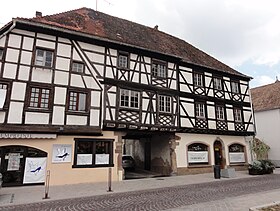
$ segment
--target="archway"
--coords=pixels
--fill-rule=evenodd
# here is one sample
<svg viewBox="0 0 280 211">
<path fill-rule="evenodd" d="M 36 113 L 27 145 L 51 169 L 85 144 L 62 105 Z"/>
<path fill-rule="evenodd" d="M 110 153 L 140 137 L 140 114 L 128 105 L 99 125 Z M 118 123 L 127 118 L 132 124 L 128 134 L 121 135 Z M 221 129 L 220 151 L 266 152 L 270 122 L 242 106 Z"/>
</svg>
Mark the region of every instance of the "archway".
<svg viewBox="0 0 280 211">
<path fill-rule="evenodd" d="M 216 140 L 214 143 L 214 159 L 215 165 L 220 165 L 220 166 L 222 170 L 225 166 L 225 162 L 223 148 L 224 150 L 223 144 L 221 140 Z"/>
</svg>

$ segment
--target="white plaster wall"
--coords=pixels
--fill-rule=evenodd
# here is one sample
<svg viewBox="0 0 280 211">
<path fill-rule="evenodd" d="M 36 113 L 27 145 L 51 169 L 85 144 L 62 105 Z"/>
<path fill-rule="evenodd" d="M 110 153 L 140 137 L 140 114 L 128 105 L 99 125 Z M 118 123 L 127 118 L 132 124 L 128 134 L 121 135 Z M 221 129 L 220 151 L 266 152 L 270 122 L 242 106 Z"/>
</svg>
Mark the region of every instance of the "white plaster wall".
<svg viewBox="0 0 280 211">
<path fill-rule="evenodd" d="M 8 116 L 8 120 L 7 122 L 11 124 L 21 124 L 22 122 L 22 116 L 24 103 L 20 102 L 10 102 L 10 106 Z"/>
<path fill-rule="evenodd" d="M 23 51 L 22 50 L 20 62 L 22 64 L 28 65 L 31 65 L 32 53 L 31 52 Z"/>
<path fill-rule="evenodd" d="M 59 57 L 57 57 L 56 60 L 56 69 L 62 70 L 69 71 L 70 65 L 70 59 L 63 58 Z"/>
<path fill-rule="evenodd" d="M 52 124 L 55 125 L 64 125 L 65 109 L 65 107 L 61 106 L 55 106 L 53 107 L 53 111 Z"/>
<path fill-rule="evenodd" d="M 60 56 L 69 57 L 70 59 L 71 53 L 71 45 L 63 44 L 59 43 L 57 46 L 57 55 Z"/>
<path fill-rule="evenodd" d="M 73 52 L 73 60 L 79 61 L 83 61 L 82 60 L 78 53 L 77 52 L 77 51 L 74 47 Z"/>
<path fill-rule="evenodd" d="M 49 115 L 51 114 L 47 113 L 31 112 L 26 112 L 25 115 L 25 124 L 49 124 Z"/>
<path fill-rule="evenodd" d="M 70 115 L 67 115 L 67 117 L 66 124 L 69 125 L 86 125 L 87 123 L 87 116 Z"/>
<path fill-rule="evenodd" d="M 100 118 L 99 113 L 100 113 L 99 110 L 97 110 L 91 109 L 90 112 L 90 125 L 93 126 L 99 126 L 99 116 Z"/>
<path fill-rule="evenodd" d="M 17 63 L 18 61 L 19 54 L 19 50 L 12 49 L 8 48 L 6 52 L 6 61 L 10 62 L 14 62 Z"/>
<path fill-rule="evenodd" d="M 15 79 L 16 75 L 17 67 L 17 65 L 8 63 L 5 63 L 4 66 L 3 77 L 6 78 Z"/>
<path fill-rule="evenodd" d="M 17 100 L 24 101 L 25 97 L 26 89 L 26 83 L 17 82 L 13 82 L 11 97 L 11 100 Z"/>
<path fill-rule="evenodd" d="M 21 65 L 19 68 L 18 78 L 19 80 L 23 80 L 25 81 L 29 80 L 29 77 L 30 67 L 24 66 Z"/>
<path fill-rule="evenodd" d="M 32 70 L 32 78 L 31 80 L 35 82 L 50 83 L 51 83 L 53 71 L 49 69 L 46 69 L 34 67 Z"/>
<path fill-rule="evenodd" d="M 45 34 L 38 33 L 37 36 L 39 38 L 41 38 L 55 41 L 56 39 L 56 37 L 54 36 L 49 35 Z"/>
<path fill-rule="evenodd" d="M 23 42 L 23 49 L 28 50 L 32 50 L 33 48 L 34 39 L 29 37 L 24 37 Z"/>
<path fill-rule="evenodd" d="M 5 46 L 6 36 L 4 36 L 4 37 L 0 39 L 0 47 L 4 47 Z"/>
<path fill-rule="evenodd" d="M 71 80 L 70 84 L 71 86 L 85 88 L 84 83 L 82 79 L 81 75 L 73 74 L 71 74 Z"/>
<path fill-rule="evenodd" d="M 36 46 L 41 47 L 53 49 L 55 49 L 55 42 L 48 41 L 39 39 L 37 39 L 36 42 Z"/>
<path fill-rule="evenodd" d="M 6 112 L 2 111 L 0 111 L 0 123 L 4 123 L 5 118 L 6 114 Z"/>
<path fill-rule="evenodd" d="M 280 129 L 279 131 L 280 125 L 280 111 L 279 109 L 276 109 L 272 110 L 256 112 L 255 111 L 256 131 L 256 137 L 260 139 L 270 146 L 269 155 L 269 159 L 274 160 L 276 160 L 278 164 L 279 167 L 280 165 Z"/>
<path fill-rule="evenodd" d="M 68 85 L 69 74 L 68 72 L 60 71 L 55 71 L 55 74 L 54 83 L 60 85 Z"/>
<path fill-rule="evenodd" d="M 86 88 L 93 89 L 100 89 L 97 83 L 94 79 L 93 77 L 83 76 L 86 86 Z"/>
<path fill-rule="evenodd" d="M 101 92 L 95 91 L 91 91 L 91 106 L 99 107 L 100 105 L 100 101 L 101 97 L 100 99 Z"/>
<path fill-rule="evenodd" d="M 251 162 L 250 158 L 251 156 L 250 152 L 249 145 L 245 140 L 246 139 L 242 136 L 231 136 L 217 135 L 195 134 L 180 133 L 176 133 L 176 137 L 177 136 L 181 137 L 181 140 L 178 141 L 179 145 L 177 146 L 175 150 L 177 158 L 177 167 L 186 167 L 188 166 L 187 157 L 187 145 L 188 145 L 195 142 L 205 143 L 203 144 L 209 145 L 209 163 L 210 165 L 214 165 L 214 150 L 213 146 L 215 141 L 219 138 L 221 139 L 224 145 L 224 149 L 226 161 L 226 165 L 229 165 L 229 159 L 228 146 L 234 143 L 238 143 L 243 145 L 246 147 L 246 151 L 245 156 L 247 155 L 246 161 Z"/>
<path fill-rule="evenodd" d="M 21 36 L 13 34 L 10 34 L 9 39 L 8 46 L 18 48 L 20 48 L 21 42 Z"/>
<path fill-rule="evenodd" d="M 66 101 L 66 93 L 67 89 L 65 88 L 59 87 L 55 87 L 54 100 L 54 104 L 65 105 Z"/>
<path fill-rule="evenodd" d="M 33 32 L 23 30 L 17 29 L 13 29 L 12 32 L 16 33 L 30 36 L 34 37 L 35 35 L 35 33 Z"/>
</svg>

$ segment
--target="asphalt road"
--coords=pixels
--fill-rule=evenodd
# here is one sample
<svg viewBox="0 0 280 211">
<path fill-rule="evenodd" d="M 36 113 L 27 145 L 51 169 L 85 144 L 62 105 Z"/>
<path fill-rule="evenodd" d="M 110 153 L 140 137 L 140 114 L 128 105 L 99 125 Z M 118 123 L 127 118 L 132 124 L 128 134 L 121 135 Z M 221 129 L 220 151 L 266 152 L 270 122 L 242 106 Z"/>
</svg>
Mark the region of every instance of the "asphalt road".
<svg viewBox="0 0 280 211">
<path fill-rule="evenodd" d="M 122 193 L 113 193 L 108 195 L 104 195 L 52 201 L 46 201 L 38 203 L 0 207 L 0 210 L 33 211 L 32 210 L 92 210 L 106 210 L 110 211 L 115 210 L 123 211 L 128 210 L 162 210 L 182 207 L 189 205 L 217 200 L 265 191 L 267 191 L 280 188 L 280 175 L 276 174 L 262 176 L 224 181 L 220 181 L 198 184 L 187 185 L 141 191 L 137 191 Z"/>
</svg>

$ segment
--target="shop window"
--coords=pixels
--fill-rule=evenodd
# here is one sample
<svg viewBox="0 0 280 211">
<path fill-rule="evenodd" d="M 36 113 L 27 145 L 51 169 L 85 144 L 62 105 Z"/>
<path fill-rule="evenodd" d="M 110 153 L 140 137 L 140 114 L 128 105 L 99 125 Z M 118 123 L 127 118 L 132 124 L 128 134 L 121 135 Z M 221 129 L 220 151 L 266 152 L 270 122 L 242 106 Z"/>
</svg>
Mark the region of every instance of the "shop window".
<svg viewBox="0 0 280 211">
<path fill-rule="evenodd" d="M 245 161 L 245 147 L 243 145 L 239 144 L 233 144 L 229 146 L 229 159 L 230 163 L 244 163 Z"/>
<path fill-rule="evenodd" d="M 204 165 L 209 164 L 208 155 L 208 146 L 204 144 L 200 143 L 194 143 L 190 145 L 189 145 L 187 149 L 188 157 L 188 164 L 191 165 Z"/>
<path fill-rule="evenodd" d="M 35 64 L 36 66 L 40 66 L 48 68 L 51 68 L 53 64 L 53 51 L 40 49 L 36 49 Z"/>
<path fill-rule="evenodd" d="M 49 107 L 50 89 L 38 88 L 32 87 L 31 90 L 30 94 L 30 98 L 29 107 L 38 108 L 45 108 L 45 109 L 49 108 Z"/>
<path fill-rule="evenodd" d="M 87 94 L 85 93 L 70 91 L 69 94 L 69 99 L 68 97 L 69 103 L 68 110 L 71 111 L 86 111 L 87 105 L 86 107 L 87 99 Z"/>
<path fill-rule="evenodd" d="M 75 139 L 75 154 L 74 163 L 73 167 L 109 167 L 113 166 L 113 140 L 97 139 Z"/>
</svg>

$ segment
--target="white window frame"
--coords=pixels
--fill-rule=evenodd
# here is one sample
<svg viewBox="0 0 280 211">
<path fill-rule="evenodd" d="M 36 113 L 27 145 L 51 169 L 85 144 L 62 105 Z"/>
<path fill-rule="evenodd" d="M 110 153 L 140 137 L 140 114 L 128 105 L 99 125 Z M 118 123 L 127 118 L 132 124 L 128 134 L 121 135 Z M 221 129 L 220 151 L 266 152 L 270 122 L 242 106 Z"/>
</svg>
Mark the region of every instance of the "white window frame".
<svg viewBox="0 0 280 211">
<path fill-rule="evenodd" d="M 194 86 L 201 87 L 203 87 L 203 74 L 199 73 L 194 73 L 193 79 L 194 79 L 193 83 L 194 81 Z"/>
<path fill-rule="evenodd" d="M 220 105 L 217 105 L 216 108 L 216 116 L 217 120 L 225 120 L 225 118 L 224 107 Z"/>
<path fill-rule="evenodd" d="M 222 90 L 222 79 L 220 78 L 213 78 L 213 85 L 215 90 Z"/>
<path fill-rule="evenodd" d="M 88 97 L 87 93 L 83 92 L 69 91 L 68 106 L 68 111 L 81 112 L 86 112 L 87 110 L 87 97 Z"/>
<path fill-rule="evenodd" d="M 195 103 L 195 113 L 197 118 L 205 119 L 206 115 L 205 114 L 205 103 L 203 103 L 197 102 L 199 103 Z"/>
<path fill-rule="evenodd" d="M 49 50 L 46 50 L 38 48 L 39 49 L 36 49 L 35 61 L 35 65 L 38 66 L 49 68 L 51 68 L 53 65 L 53 59 L 54 55 L 53 51 Z M 48 61 L 47 57 L 48 55 L 49 53 L 51 56 L 51 61 Z M 40 54 L 42 55 L 39 55 Z"/>
<path fill-rule="evenodd" d="M 241 114 L 242 110 L 239 108 L 235 108 L 233 109 L 234 117 L 235 122 L 240 122 L 238 123 L 242 122 L 242 112 Z"/>
<path fill-rule="evenodd" d="M 128 108 L 139 109 L 140 93 L 141 92 L 130 90 L 124 89 L 120 89 L 120 107 Z"/>
<path fill-rule="evenodd" d="M 163 78 L 167 78 L 167 65 L 164 63 L 153 61 L 152 64 L 152 76 L 154 77 Z"/>
<path fill-rule="evenodd" d="M 235 81 L 231 81 L 231 87 L 232 93 L 234 93 L 238 94 L 239 92 L 239 83 Z"/>
<path fill-rule="evenodd" d="M 128 68 L 128 64 L 129 58 L 128 60 L 128 55 L 120 53 L 118 56 L 118 67 L 123 68 Z"/>
<path fill-rule="evenodd" d="M 162 112 L 171 113 L 171 97 L 169 96 L 159 95 L 159 111 Z"/>
<path fill-rule="evenodd" d="M 72 66 L 72 72 L 81 73 L 85 72 L 84 71 L 84 64 L 80 62 L 73 61 Z"/>
</svg>

